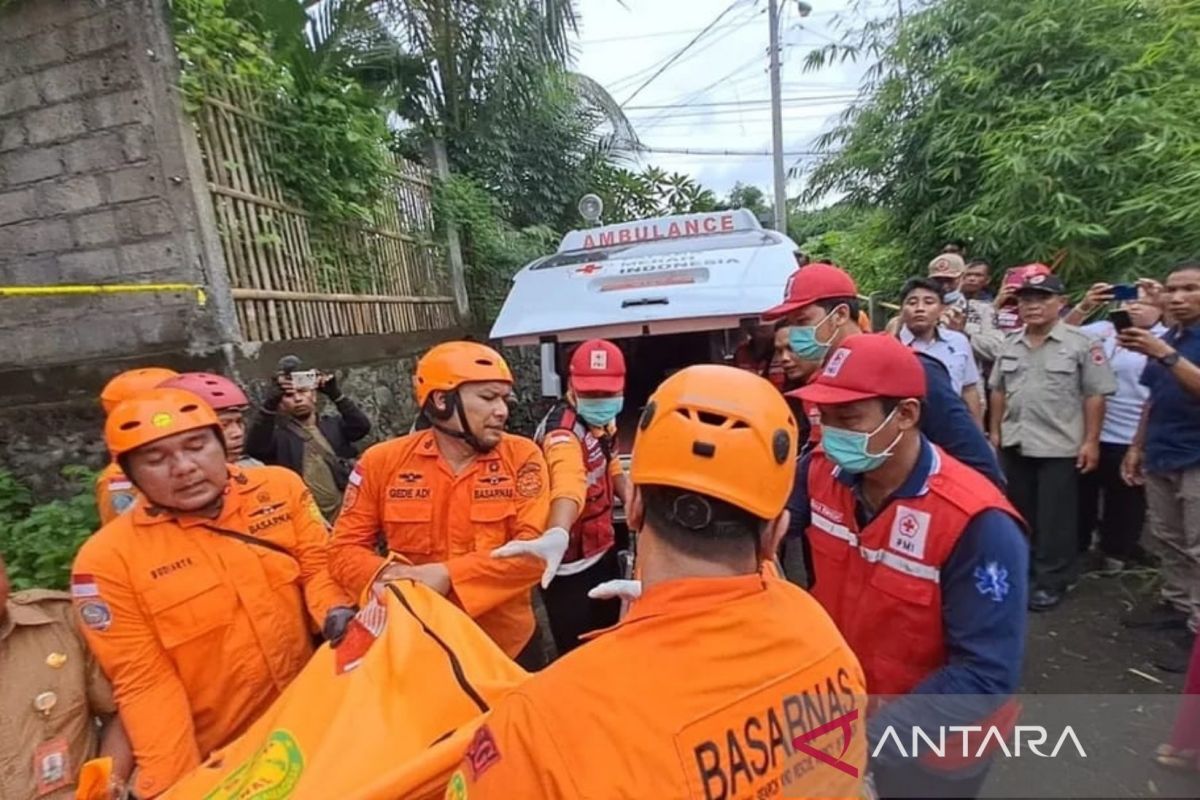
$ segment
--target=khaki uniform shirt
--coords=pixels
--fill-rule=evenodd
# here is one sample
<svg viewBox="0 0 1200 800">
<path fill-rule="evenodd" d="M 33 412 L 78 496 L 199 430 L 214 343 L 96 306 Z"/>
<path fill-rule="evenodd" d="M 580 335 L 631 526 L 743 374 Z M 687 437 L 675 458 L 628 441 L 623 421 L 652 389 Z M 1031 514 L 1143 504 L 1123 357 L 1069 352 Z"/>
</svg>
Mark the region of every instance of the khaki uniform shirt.
<svg viewBox="0 0 1200 800">
<path fill-rule="evenodd" d="M 341 508 L 343 494 L 338 488 L 329 460 L 337 458 L 332 447 L 316 425 L 310 428 L 297 423 L 293 423 L 304 441 L 303 450 L 302 476 L 324 518 L 331 523 L 335 520 Z"/>
<path fill-rule="evenodd" d="M 1100 342 L 1095 341 L 1077 328 L 1058 322 L 1040 347 L 1031 347 L 1022 329 L 1007 336 L 1001 347 L 990 377 L 990 389 L 1005 393 L 1006 405 L 1001 425 L 1001 442 L 1003 447 L 1019 447 L 1023 456 L 1045 458 L 1074 458 L 1083 444 L 1084 434 L 1083 402 L 1085 398 L 1114 394 L 1117 388 L 1116 379 Z"/>
<path fill-rule="evenodd" d="M 996 313 L 994 307 L 989 301 L 971 300 L 963 297 L 953 305 L 965 313 L 964 332 L 970 341 L 977 361 L 983 363 L 993 362 L 1004 340 L 1004 335 L 996 326 Z"/>
<path fill-rule="evenodd" d="M 66 800 L 74 796 L 75 777 L 83 763 L 96 755 L 100 739 L 95 717 L 114 714 L 116 708 L 110 686 L 76 629 L 70 595 L 59 591 L 33 590 L 15 593 L 8 599 L 0 626 L 0 800 Z M 49 785 L 63 782 L 55 778 L 62 775 L 66 785 L 39 794 L 39 772 L 43 773 Z"/>
</svg>

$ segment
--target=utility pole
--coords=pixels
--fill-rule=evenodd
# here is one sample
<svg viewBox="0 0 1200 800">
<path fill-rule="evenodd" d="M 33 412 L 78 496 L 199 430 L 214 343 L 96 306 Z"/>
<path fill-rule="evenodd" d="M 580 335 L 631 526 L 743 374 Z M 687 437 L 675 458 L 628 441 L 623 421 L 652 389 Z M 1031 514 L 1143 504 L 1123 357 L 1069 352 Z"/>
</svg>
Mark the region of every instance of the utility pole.
<svg viewBox="0 0 1200 800">
<path fill-rule="evenodd" d="M 775 229 L 786 235 L 787 214 L 786 203 L 786 177 L 784 169 L 780 64 L 780 25 L 779 0 L 768 0 L 769 12 L 770 46 L 769 51 L 773 149 L 774 187 L 774 207 Z"/>
</svg>

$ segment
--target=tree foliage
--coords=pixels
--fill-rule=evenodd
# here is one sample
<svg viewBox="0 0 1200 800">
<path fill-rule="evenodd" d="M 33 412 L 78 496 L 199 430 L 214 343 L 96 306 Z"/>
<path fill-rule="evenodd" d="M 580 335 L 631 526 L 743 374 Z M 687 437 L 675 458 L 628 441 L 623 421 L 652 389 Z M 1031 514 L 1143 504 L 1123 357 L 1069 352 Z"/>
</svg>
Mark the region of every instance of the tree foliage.
<svg viewBox="0 0 1200 800">
<path fill-rule="evenodd" d="M 715 195 L 688 176 L 680 173 L 670 174 L 656 167 L 648 167 L 639 173 L 605 163 L 597 165 L 591 176 L 591 190 L 601 197 L 605 204 L 604 221 L 611 223 L 643 218 L 714 210 L 718 206 Z"/>
<path fill-rule="evenodd" d="M 598 82 L 570 70 L 570 44 L 578 23 L 574 0 L 391 0 L 378 4 L 394 38 L 369 61 L 378 76 L 388 76 L 390 62 L 398 53 L 414 55 L 421 69 L 403 78 L 386 78 L 375 85 L 392 101 L 396 115 L 412 123 L 417 141 L 439 138 L 445 140 L 452 170 L 469 176 L 495 196 L 503 213 L 518 227 L 534 224 L 558 224 L 585 189 L 592 167 L 637 145 L 635 132 L 618 104 Z"/>
<path fill-rule="evenodd" d="M 860 99 L 819 143 L 827 154 L 812 176 L 807 199 L 837 194 L 856 204 L 883 207 L 891 217 L 880 222 L 903 248 L 911 265 L 919 264 L 946 239 L 973 239 L 973 252 L 1011 263 L 1062 258 L 1063 271 L 1078 282 L 1156 270 L 1200 250 L 1200 48 L 1200 4 L 1187 0 L 1033 0 L 1005 5 L 983 0 L 938 0 L 921 4 L 898 21 L 874 22 L 812 58 L 816 66 L 846 57 L 874 59 Z"/>
<path fill-rule="evenodd" d="M 320 221 L 365 218 L 389 179 L 386 148 L 427 161 L 433 140 L 444 142 L 454 177 L 438 190 L 438 220 L 444 225 L 454 222 L 465 237 L 469 282 L 485 321 L 516 268 L 551 249 L 558 232 L 579 225 L 576 201 L 590 190 L 605 195 L 613 219 L 712 209 L 716 198 L 686 176 L 649 169 L 637 174 L 615 164 L 639 144 L 619 105 L 600 84 L 569 69 L 577 16 L 573 0 L 175 0 L 176 40 L 184 66 L 183 93 L 194 109 L 214 87 L 230 81 L 276 101 L 271 113 L 284 142 L 271 150 L 271 166 L 285 188 Z M 351 252 L 330 259 L 317 252 L 323 270 L 360 262 Z"/>
<path fill-rule="evenodd" d="M 503 217 L 497 200 L 478 183 L 466 176 L 452 175 L 450 179 L 440 183 L 435 194 L 435 218 L 444 226 L 452 221 L 463 236 L 467 269 L 467 284 L 476 317 L 483 321 L 494 320 L 507 293 L 512 276 L 525 264 L 553 251 L 557 245 L 558 233 L 543 224 L 517 229 Z"/>
<path fill-rule="evenodd" d="M 855 207 L 844 203 L 815 211 L 793 215 L 789 221 L 789 233 L 812 261 L 827 261 L 851 269 L 860 292 L 864 294 L 879 292 L 890 294 L 897 292 L 910 270 L 905 250 L 894 236 L 891 218 L 886 210 Z"/>
<path fill-rule="evenodd" d="M 749 210 L 761 221 L 773 220 L 773 205 L 768 199 L 765 191 L 756 186 L 739 182 L 735 183 L 728 195 L 720 204 L 720 208 L 727 209 L 745 208 Z"/>
<path fill-rule="evenodd" d="M 100 525 L 93 489 L 95 473 L 83 467 L 67 466 L 62 472 L 72 483 L 76 493 L 67 498 L 38 503 L 25 485 L 9 472 L 0 469 L 0 551 L 6 563 L 8 576 L 15 589 L 45 588 L 66 589 L 72 562 L 79 547 Z"/>
<path fill-rule="evenodd" d="M 270 169 L 293 198 L 322 222 L 370 221 L 371 210 L 381 196 L 390 174 L 386 155 L 390 137 L 378 100 L 350 75 L 346 62 L 338 56 L 344 43 L 331 33 L 323 40 L 320 27 L 310 23 L 302 8 L 295 0 L 177 0 L 172 5 L 176 47 L 182 63 L 181 89 L 191 111 L 198 109 L 204 98 L 234 90 L 262 101 L 261 108 L 280 140 L 262 151 Z"/>
</svg>

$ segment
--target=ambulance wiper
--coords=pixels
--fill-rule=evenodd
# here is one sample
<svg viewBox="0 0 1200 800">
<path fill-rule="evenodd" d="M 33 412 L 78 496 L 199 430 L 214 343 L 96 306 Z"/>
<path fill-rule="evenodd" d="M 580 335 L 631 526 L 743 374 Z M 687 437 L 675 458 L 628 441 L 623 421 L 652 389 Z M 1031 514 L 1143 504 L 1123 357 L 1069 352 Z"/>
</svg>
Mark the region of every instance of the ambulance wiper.
<svg viewBox="0 0 1200 800">
<path fill-rule="evenodd" d="M 632 247 L 632 244 L 624 247 L 608 248 L 603 250 L 577 251 L 555 255 L 532 268 L 536 270 L 598 262 L 604 261 Z"/>
</svg>

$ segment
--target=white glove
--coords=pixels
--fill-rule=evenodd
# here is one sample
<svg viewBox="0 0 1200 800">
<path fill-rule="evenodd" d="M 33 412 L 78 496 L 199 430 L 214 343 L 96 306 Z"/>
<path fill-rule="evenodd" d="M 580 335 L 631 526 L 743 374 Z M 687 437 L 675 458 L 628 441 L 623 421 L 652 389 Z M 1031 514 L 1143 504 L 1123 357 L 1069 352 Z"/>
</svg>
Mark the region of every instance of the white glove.
<svg viewBox="0 0 1200 800">
<path fill-rule="evenodd" d="M 604 582 L 591 589 L 588 593 L 589 598 L 600 600 L 618 598 L 626 602 L 638 599 L 642 593 L 642 584 L 640 580 L 617 579 Z"/>
<path fill-rule="evenodd" d="M 539 538 L 530 540 L 513 540 L 492 551 L 490 555 L 496 558 L 508 558 L 526 555 L 533 555 L 545 561 L 546 565 L 541 578 L 541 585 L 544 590 L 551 582 L 561 563 L 567 549 L 569 541 L 569 532 L 561 527 L 555 527 L 548 530 Z"/>
</svg>

